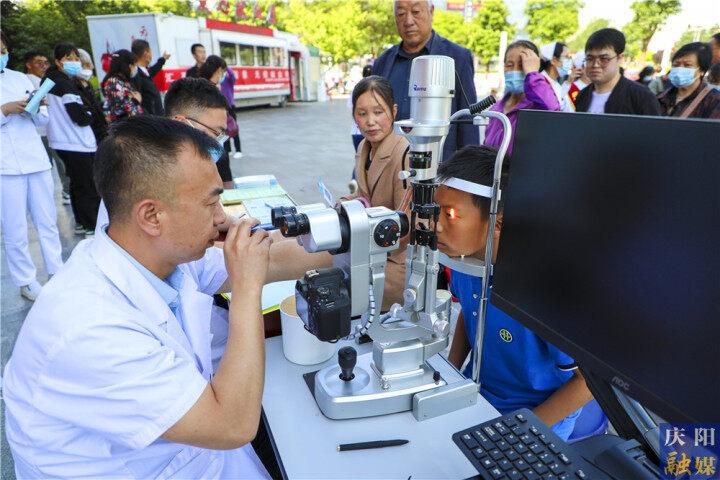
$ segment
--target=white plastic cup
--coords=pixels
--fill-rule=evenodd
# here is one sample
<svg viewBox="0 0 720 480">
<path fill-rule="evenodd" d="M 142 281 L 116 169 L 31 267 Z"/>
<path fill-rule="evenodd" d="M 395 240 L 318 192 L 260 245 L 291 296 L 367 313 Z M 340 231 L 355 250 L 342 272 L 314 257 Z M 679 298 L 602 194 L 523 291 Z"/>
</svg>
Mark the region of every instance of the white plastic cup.
<svg viewBox="0 0 720 480">
<path fill-rule="evenodd" d="M 287 360 L 293 363 L 301 365 L 312 365 L 322 363 L 331 358 L 335 352 L 335 344 L 320 341 L 305 329 L 304 324 L 297 314 L 295 296 L 293 295 L 283 300 L 280 305 L 280 310 L 282 334 L 283 353 Z"/>
</svg>

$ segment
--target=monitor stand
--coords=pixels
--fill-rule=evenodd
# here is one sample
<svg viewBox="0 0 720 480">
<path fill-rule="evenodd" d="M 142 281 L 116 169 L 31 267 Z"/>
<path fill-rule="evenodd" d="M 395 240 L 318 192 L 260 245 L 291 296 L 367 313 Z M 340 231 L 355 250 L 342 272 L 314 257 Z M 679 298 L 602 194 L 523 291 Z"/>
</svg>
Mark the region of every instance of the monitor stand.
<svg viewBox="0 0 720 480">
<path fill-rule="evenodd" d="M 582 373 L 589 389 L 618 434 L 597 435 L 577 442 L 572 445 L 580 451 L 585 459 L 615 478 L 652 479 L 659 479 L 663 478 L 660 468 L 658 426 L 648 411 L 639 403 L 626 395 L 594 373 L 581 367 Z"/>
<path fill-rule="evenodd" d="M 663 479 L 660 468 L 648 458 L 640 443 L 635 440 L 624 440 L 615 435 L 607 434 L 590 437 L 573 444 L 574 448 L 581 453 L 583 458 L 613 478 L 617 479 L 650 480 Z"/>
<path fill-rule="evenodd" d="M 659 430 L 657 424 L 650 414 L 640 403 L 629 397 L 610 384 L 601 377 L 584 368 L 580 368 L 589 389 L 607 417 L 618 435 L 622 438 L 636 440 L 645 450 L 654 463 L 660 464 Z"/>
</svg>

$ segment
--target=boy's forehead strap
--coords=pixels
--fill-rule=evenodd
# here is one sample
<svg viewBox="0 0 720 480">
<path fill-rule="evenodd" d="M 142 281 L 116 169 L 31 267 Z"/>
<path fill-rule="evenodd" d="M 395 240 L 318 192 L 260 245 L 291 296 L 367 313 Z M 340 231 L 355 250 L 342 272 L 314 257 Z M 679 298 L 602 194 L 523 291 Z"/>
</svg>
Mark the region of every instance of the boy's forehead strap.
<svg viewBox="0 0 720 480">
<path fill-rule="evenodd" d="M 484 185 L 478 184 L 454 177 L 450 177 L 442 182 L 443 185 L 475 195 L 487 198 L 492 198 L 492 187 Z M 500 199 L 500 190 L 498 193 L 498 200 Z"/>
</svg>

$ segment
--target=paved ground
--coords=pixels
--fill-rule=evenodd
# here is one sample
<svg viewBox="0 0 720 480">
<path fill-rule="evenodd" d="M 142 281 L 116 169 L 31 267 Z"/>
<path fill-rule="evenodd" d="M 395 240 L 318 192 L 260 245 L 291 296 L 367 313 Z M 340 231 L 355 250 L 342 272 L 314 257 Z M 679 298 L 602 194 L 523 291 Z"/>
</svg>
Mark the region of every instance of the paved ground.
<svg viewBox="0 0 720 480">
<path fill-rule="evenodd" d="M 315 178 L 320 175 L 336 197 L 347 192 L 347 185 L 354 162 L 354 156 L 350 133 L 350 115 L 344 97 L 331 102 L 290 104 L 285 108 L 261 108 L 240 111 L 238 115 L 242 142 L 243 158 L 231 160 L 231 165 L 234 176 L 268 173 L 274 174 L 286 190 L 300 203 L 312 203 L 322 201 L 316 186 Z M 18 288 L 12 284 L 4 258 L 2 258 L 0 292 L 2 298 L 0 308 L 0 329 L 1 335 L 0 358 L 3 369 L 10 356 L 18 333 L 31 304 L 20 296 Z M 58 225 L 63 246 L 63 259 L 67 258 L 81 237 L 73 235 L 74 224 L 70 207 L 61 205 L 59 183 L 56 177 L 56 196 L 58 208 Z M 38 278 L 42 284 L 47 280 L 35 231 L 30 227 L 30 249 L 38 269 Z M 3 431 L 1 469 L 2 479 L 15 479 L 12 461 Z M 4 403 L 0 415 L 4 415 Z M 4 429 L 4 419 L 0 430 Z"/>
</svg>

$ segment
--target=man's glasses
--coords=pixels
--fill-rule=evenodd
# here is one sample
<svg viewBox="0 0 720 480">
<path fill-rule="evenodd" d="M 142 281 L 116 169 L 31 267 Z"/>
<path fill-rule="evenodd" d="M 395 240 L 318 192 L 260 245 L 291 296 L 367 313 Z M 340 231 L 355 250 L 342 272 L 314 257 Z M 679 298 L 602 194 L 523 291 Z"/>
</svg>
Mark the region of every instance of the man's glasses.
<svg viewBox="0 0 720 480">
<path fill-rule="evenodd" d="M 203 123 L 195 119 L 190 117 L 186 117 L 189 121 L 193 122 L 202 126 L 211 132 L 216 137 L 226 136 L 228 134 L 227 133 L 226 129 L 222 129 L 219 131 L 206 125 Z"/>
<path fill-rule="evenodd" d="M 602 67 L 606 67 L 612 59 L 618 58 L 618 55 L 613 56 L 611 57 L 606 55 L 596 56 L 591 55 L 587 55 L 585 59 L 584 65 L 587 67 L 593 66 L 598 61 Z"/>
</svg>

